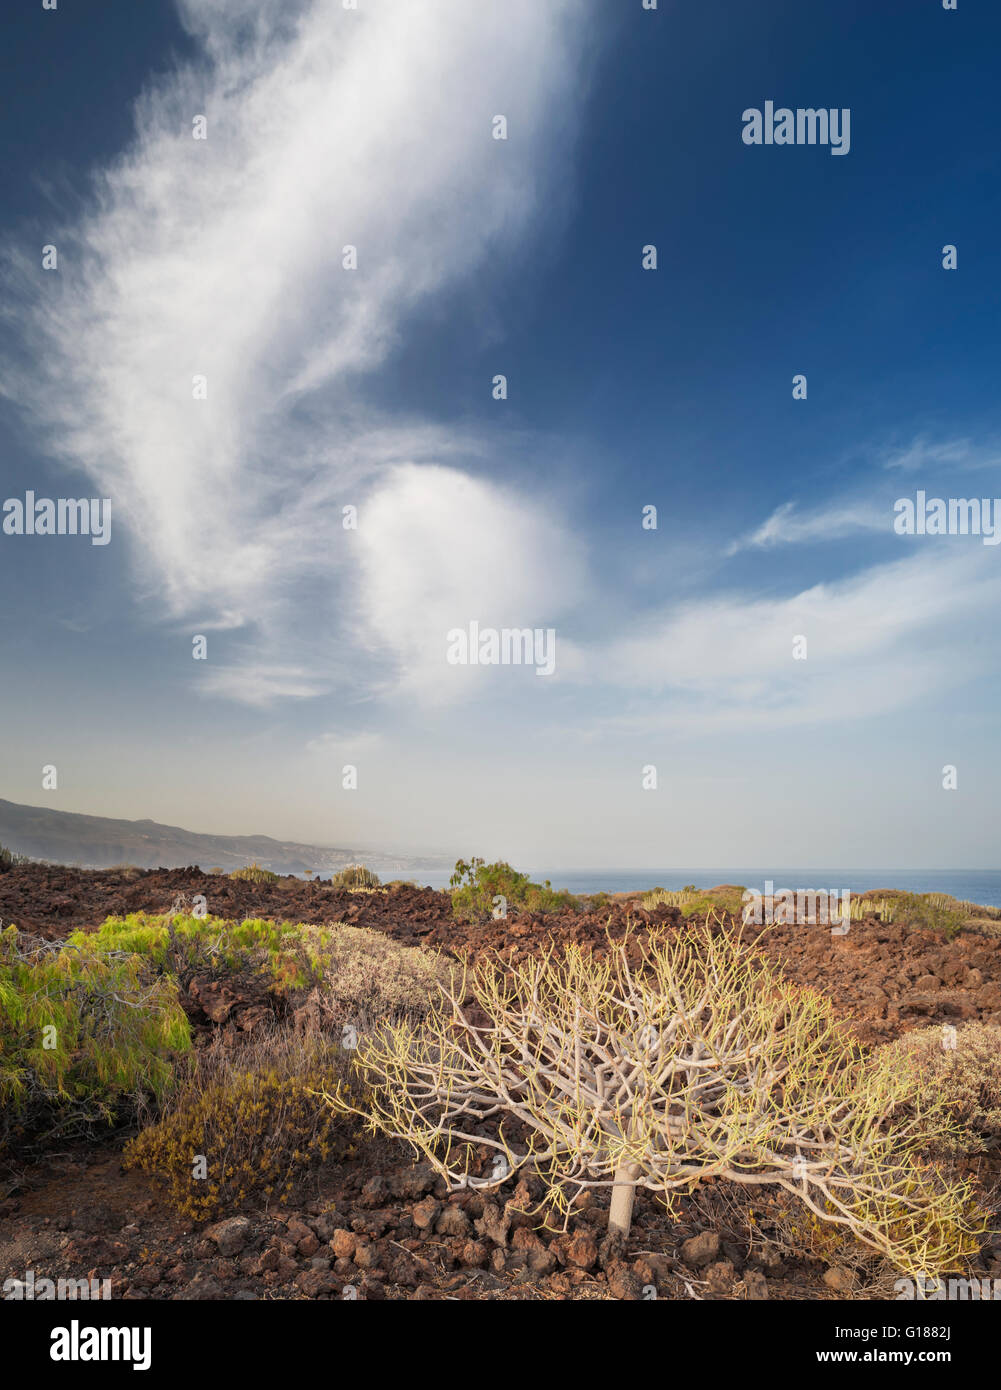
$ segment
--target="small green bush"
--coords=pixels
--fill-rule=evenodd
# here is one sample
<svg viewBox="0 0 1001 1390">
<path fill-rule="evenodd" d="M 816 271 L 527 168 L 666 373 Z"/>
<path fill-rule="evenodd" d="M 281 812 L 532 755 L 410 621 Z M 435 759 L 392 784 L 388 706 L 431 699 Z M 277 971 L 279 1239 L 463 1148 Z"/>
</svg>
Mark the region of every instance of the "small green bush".
<svg viewBox="0 0 1001 1390">
<path fill-rule="evenodd" d="M 273 988 L 281 992 L 304 988 L 322 979 L 324 951 L 337 928 L 275 922 L 269 919 L 228 920 L 211 916 L 200 918 L 181 914 L 171 917 L 137 912 L 124 917 L 109 917 L 95 933 L 73 932 L 66 943 L 103 953 L 114 952 L 138 953 L 162 972 L 176 974 L 184 970 L 237 971 L 248 969 L 271 975 Z"/>
<path fill-rule="evenodd" d="M 966 923 L 966 916 L 956 900 L 944 898 L 940 895 L 921 895 L 901 892 L 892 901 L 893 921 L 905 923 L 909 927 L 943 932 L 949 940 L 956 937 Z M 938 902 L 934 900 L 936 896 L 940 898 Z"/>
<path fill-rule="evenodd" d="M 89 941 L 29 947 L 13 926 L 0 933 L 0 1150 L 17 1137 L 40 1143 L 54 1133 L 83 1132 L 100 1123 L 113 1124 L 142 1113 L 148 1105 L 161 1103 L 171 1084 L 174 1059 L 190 1047 L 190 1030 L 173 981 L 159 975 L 148 960 L 132 952 L 103 952 Z"/>
<path fill-rule="evenodd" d="M 508 911 L 514 906 L 530 912 L 555 912 L 565 908 L 580 910 L 579 901 L 568 892 L 555 891 L 548 880 L 543 884 L 535 883 L 503 861 L 487 864 L 483 859 L 474 857 L 470 862 L 458 860 L 450 881 L 454 917 L 460 920 L 482 921 L 491 917 L 494 909 L 494 897 L 505 897 Z"/>
<path fill-rule="evenodd" d="M 333 875 L 330 881 L 332 888 L 340 890 L 367 889 L 373 889 L 380 886 L 380 880 L 376 874 L 362 865 L 349 865 Z"/>
</svg>

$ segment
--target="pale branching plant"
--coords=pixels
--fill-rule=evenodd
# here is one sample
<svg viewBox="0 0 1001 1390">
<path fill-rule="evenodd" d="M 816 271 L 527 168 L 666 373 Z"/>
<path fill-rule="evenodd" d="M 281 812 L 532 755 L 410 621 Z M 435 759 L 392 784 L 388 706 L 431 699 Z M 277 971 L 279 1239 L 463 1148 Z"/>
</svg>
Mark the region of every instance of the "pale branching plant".
<svg viewBox="0 0 1001 1390">
<path fill-rule="evenodd" d="M 566 1217 L 582 1189 L 611 1187 L 609 1229 L 629 1232 L 636 1189 L 651 1189 L 672 1208 L 676 1198 L 712 1177 L 743 1185 L 774 1185 L 796 1195 L 819 1221 L 836 1223 L 901 1268 L 931 1274 L 959 1267 L 976 1246 L 980 1227 L 969 1186 L 925 1158 L 932 1139 L 948 1130 L 949 1120 L 912 1069 L 861 1050 L 821 996 L 783 980 L 754 947 L 741 943 L 716 920 L 683 933 L 612 939 L 602 954 L 571 945 L 513 965 L 483 957 L 441 995 L 425 1022 L 386 1028 L 367 1037 L 355 1057 L 365 1082 L 367 1117 L 373 1129 L 409 1142 L 454 1189 L 494 1185 L 523 1170 L 543 1180 L 547 1201 Z"/>
</svg>

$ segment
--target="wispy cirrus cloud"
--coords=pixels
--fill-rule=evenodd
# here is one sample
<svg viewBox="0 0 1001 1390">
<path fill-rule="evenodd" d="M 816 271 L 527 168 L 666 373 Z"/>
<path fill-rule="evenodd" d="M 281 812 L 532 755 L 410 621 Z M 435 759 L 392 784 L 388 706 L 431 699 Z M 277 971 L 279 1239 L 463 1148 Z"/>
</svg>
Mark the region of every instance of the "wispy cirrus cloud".
<svg viewBox="0 0 1001 1390">
<path fill-rule="evenodd" d="M 897 561 L 867 567 L 836 582 L 816 585 L 788 596 L 763 598 L 738 591 L 693 601 L 637 619 L 620 638 L 597 647 L 565 643 L 560 653 L 561 673 L 569 681 L 622 692 L 621 707 L 594 725 L 605 733 L 666 729 L 701 731 L 836 724 L 885 714 L 970 681 L 997 665 L 989 644 L 983 641 L 984 614 L 1001 605 L 1001 570 L 981 548 L 930 547 Z M 806 659 L 794 659 L 794 639 L 806 638 Z"/>
<path fill-rule="evenodd" d="M 866 533 L 892 532 L 894 495 L 888 491 L 884 473 L 923 473 L 930 483 L 945 476 L 997 467 L 1001 462 L 1001 449 L 990 442 L 979 442 L 966 436 L 935 440 L 920 434 L 905 445 L 870 444 L 859 452 L 881 472 L 856 484 L 848 496 L 839 496 L 805 509 L 793 498 L 776 507 L 765 520 L 730 543 L 727 553 L 731 555 L 747 549 L 770 549 L 780 546 L 835 541 Z"/>
<path fill-rule="evenodd" d="M 729 555 L 750 548 L 766 549 L 780 545 L 833 541 L 858 532 L 890 530 L 892 516 L 872 502 L 837 503 L 806 511 L 799 510 L 795 502 L 789 501 L 780 506 L 760 525 L 746 535 L 733 541 L 728 550 Z"/>
<path fill-rule="evenodd" d="M 326 682 L 308 669 L 287 664 L 270 665 L 250 660 L 239 660 L 206 671 L 199 682 L 202 693 L 265 709 L 280 700 L 298 700 L 314 698 L 327 690 Z"/>
<path fill-rule="evenodd" d="M 962 438 L 934 441 L 919 435 L 903 448 L 884 449 L 881 466 L 890 471 L 913 472 L 923 469 L 930 472 L 971 470 L 994 467 L 1001 463 L 1001 449 L 992 445 L 978 444 L 969 438 Z"/>
<path fill-rule="evenodd" d="M 310 693 L 323 682 L 323 654 L 316 652 L 308 679 L 287 649 L 318 624 L 342 646 L 352 634 L 342 620 L 344 582 L 357 587 L 357 551 L 339 525 L 343 503 L 362 504 L 372 488 L 383 511 L 399 466 L 450 463 L 478 452 L 478 440 L 376 404 L 369 387 L 420 307 L 469 278 L 487 257 L 525 237 L 554 208 L 565 181 L 566 99 L 575 82 L 582 27 L 578 0 L 422 0 L 370 0 L 357 11 L 313 0 L 180 0 L 180 15 L 200 46 L 201 56 L 150 85 L 137 107 L 135 138 L 114 163 L 98 172 L 84 212 L 43 237 L 60 248 L 57 276 L 15 254 L 8 282 L 18 354 L 5 371 L 5 391 L 25 405 L 52 454 L 85 470 L 129 533 L 142 591 L 159 613 L 243 630 L 244 665 L 205 684 L 217 692 L 258 702 Z M 511 566 L 529 565 L 516 525 L 508 539 Z M 378 568 L 368 568 L 375 616 L 386 607 Z M 510 122 L 507 142 L 491 139 L 491 121 L 501 111 Z M 532 505 L 509 494 L 508 508 L 530 518 Z M 344 269 L 344 247 L 357 247 L 358 270 Z M 207 120 L 207 140 L 192 138 L 194 117 Z M 207 399 L 193 398 L 194 377 L 206 378 Z M 241 673 L 256 672 L 257 691 L 249 694 Z"/>
</svg>

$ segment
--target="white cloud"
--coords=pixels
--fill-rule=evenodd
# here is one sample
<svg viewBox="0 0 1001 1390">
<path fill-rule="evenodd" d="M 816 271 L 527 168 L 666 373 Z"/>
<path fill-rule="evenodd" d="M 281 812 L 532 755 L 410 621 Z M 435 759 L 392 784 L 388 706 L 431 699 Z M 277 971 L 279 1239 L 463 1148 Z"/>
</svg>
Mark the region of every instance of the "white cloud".
<svg viewBox="0 0 1001 1390">
<path fill-rule="evenodd" d="M 768 519 L 745 537 L 739 538 L 730 545 L 728 553 L 733 554 L 745 548 L 769 548 L 782 544 L 799 544 L 811 541 L 831 541 L 862 531 L 884 531 L 888 533 L 892 531 L 892 513 L 865 502 L 828 506 L 807 512 L 797 511 L 795 503 L 787 502 L 776 509 Z"/>
<path fill-rule="evenodd" d="M 993 466 L 999 461 L 995 452 L 975 447 L 969 438 L 961 438 L 933 443 L 924 436 L 918 436 L 906 448 L 883 451 L 883 467 L 888 470 L 915 471 L 920 468 L 961 468 Z"/>
<path fill-rule="evenodd" d="M 358 640 L 373 652 L 387 655 L 396 664 L 405 689 L 438 701 L 469 692 L 485 676 L 484 668 L 449 666 L 445 660 L 447 631 L 477 620 L 482 627 L 552 627 L 560 614 L 584 597 L 583 565 L 575 546 L 541 502 L 529 507 L 516 494 L 452 468 L 404 466 L 395 467 L 365 504 L 356 537 L 360 560 L 360 579 Z"/>
<path fill-rule="evenodd" d="M 792 499 L 777 507 L 765 521 L 731 543 L 726 553 L 732 555 L 746 549 L 769 549 L 779 546 L 831 541 L 867 532 L 892 534 L 893 496 L 875 497 L 868 483 L 847 496 L 802 512 Z M 979 444 L 966 437 L 932 441 L 923 435 L 915 437 L 906 447 L 889 447 L 871 444 L 863 452 L 887 472 L 915 472 L 922 470 L 932 479 L 944 473 L 957 473 L 997 467 L 1001 457 L 997 447 L 988 443 Z"/>
<path fill-rule="evenodd" d="M 308 699 L 322 694 L 327 684 L 305 669 L 283 664 L 271 666 L 253 661 L 240 661 L 206 671 L 198 683 L 199 693 L 216 696 L 264 709 L 282 699 Z"/>
<path fill-rule="evenodd" d="M 600 722 L 604 730 L 763 728 L 855 720 L 886 713 L 965 682 L 992 668 L 994 658 L 983 632 L 984 616 L 1001 605 L 1001 572 L 980 547 L 950 548 L 932 545 L 897 562 L 871 567 L 856 575 L 781 598 L 756 598 L 735 594 L 699 600 L 649 616 L 621 638 L 600 648 L 563 647 L 563 670 L 569 679 L 626 691 L 624 709 Z M 807 660 L 793 660 L 793 638 L 807 637 Z"/>
<path fill-rule="evenodd" d="M 54 454 L 83 467 L 129 529 L 145 596 L 175 619 L 197 610 L 206 624 L 249 625 L 266 636 L 261 698 L 313 691 L 295 664 L 281 677 L 283 644 L 317 622 L 329 634 L 338 620 L 340 584 L 351 559 L 339 515 L 399 461 L 447 460 L 468 442 L 456 432 L 391 416 L 364 403 L 368 378 L 398 342 L 413 308 L 462 281 L 551 213 L 566 187 L 566 118 L 586 16 L 578 0 L 366 0 L 357 12 L 320 0 L 181 0 L 181 13 L 205 56 L 160 80 L 138 103 L 135 141 L 98 179 L 87 213 L 53 236 L 61 253 L 58 275 L 45 276 L 23 261 L 17 296 L 23 370 L 11 362 L 4 390 L 29 405 Z M 392 621 L 377 569 L 369 568 L 378 590 L 368 601 L 392 640 Z M 244 699 L 238 673 L 215 677 L 215 689 Z M 509 120 L 509 141 L 491 139 L 491 118 L 501 111 Z M 358 246 L 359 270 L 342 269 L 342 247 Z M 191 399 L 195 374 L 208 377 L 208 399 Z M 207 116 L 208 139 L 192 139 L 192 119 Z"/>
<path fill-rule="evenodd" d="M 342 729 L 329 731 L 307 742 L 306 750 L 311 756 L 338 762 L 349 761 L 380 750 L 384 747 L 384 740 L 382 735 L 372 730 L 364 730 L 353 733 Z"/>
</svg>

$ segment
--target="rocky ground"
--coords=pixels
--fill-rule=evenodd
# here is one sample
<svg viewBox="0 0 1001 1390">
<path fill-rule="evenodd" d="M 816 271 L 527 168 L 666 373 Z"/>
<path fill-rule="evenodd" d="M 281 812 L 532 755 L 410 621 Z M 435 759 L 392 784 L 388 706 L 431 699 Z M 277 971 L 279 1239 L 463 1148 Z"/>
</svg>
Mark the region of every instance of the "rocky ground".
<svg viewBox="0 0 1001 1390">
<path fill-rule="evenodd" d="M 385 932 L 401 942 L 454 952 L 494 950 L 513 960 L 552 943 L 592 943 L 600 949 L 607 929 L 620 934 L 629 922 L 633 927 L 680 925 L 684 919 L 675 907 L 643 911 L 640 896 L 619 895 L 608 909 L 597 912 L 513 915 L 506 920 L 477 924 L 455 923 L 447 893 L 407 886 L 376 893 L 337 891 L 324 882 L 287 878 L 261 885 L 203 873 L 198 868 L 119 872 L 26 865 L 0 875 L 0 920 L 47 939 L 62 939 L 72 930 L 94 928 L 107 916 L 139 911 L 166 912 L 178 901 L 204 895 L 209 913 L 230 918 L 263 917 L 282 921 L 319 923 L 342 922 Z M 965 931 L 950 943 L 937 933 L 871 921 L 856 923 L 845 937 L 833 936 L 823 926 L 781 926 L 745 929 L 748 935 L 760 934 L 763 946 L 792 980 L 821 989 L 855 1025 L 862 1041 L 885 1041 L 914 1025 L 972 1019 L 1001 1023 L 1001 937 Z"/>
<path fill-rule="evenodd" d="M 607 1205 L 594 1197 L 571 1215 L 567 1231 L 542 1228 L 529 1212 L 532 1194 L 524 1182 L 508 1195 L 465 1193 L 448 1197 L 430 1169 L 385 1151 L 365 1151 L 349 1164 L 328 1166 L 319 1173 L 316 1191 L 287 1211 L 250 1210 L 206 1227 L 178 1218 L 157 1200 L 141 1175 L 121 1172 L 118 1153 L 110 1147 L 55 1159 L 25 1176 L 21 1189 L 1 1205 L 0 1280 L 34 1278 L 110 1279 L 111 1297 L 133 1300 L 334 1299 L 393 1300 L 617 1299 L 782 1300 L 892 1297 L 893 1273 L 841 1246 L 807 1256 L 793 1251 L 781 1233 L 779 1204 L 764 1192 L 738 1202 L 722 1183 L 682 1202 L 676 1219 L 669 1218 L 652 1198 L 640 1196 L 628 1245 L 606 1235 Z M 977 1276 L 1001 1278 L 1001 1237 L 984 1251 Z"/>
<path fill-rule="evenodd" d="M 670 1218 L 651 1196 L 640 1195 L 628 1246 L 606 1238 L 607 1203 L 592 1197 L 572 1213 L 567 1231 L 549 1229 L 528 1213 L 535 1195 L 526 1184 L 494 1194 L 467 1192 L 449 1197 L 429 1169 L 414 1164 L 403 1149 L 373 1139 L 348 1161 L 327 1164 L 291 1211 L 249 1210 L 207 1228 L 176 1216 L 140 1173 L 121 1171 L 119 1144 L 78 1147 L 13 1172 L 0 1189 L 0 1282 L 25 1276 L 110 1279 L 113 1296 L 129 1299 L 794 1299 L 892 1297 L 892 1275 L 840 1244 L 802 1254 L 783 1237 L 782 1198 L 735 1194 L 724 1184 L 709 1184 Z M 212 914 L 313 922 L 342 921 L 386 932 L 404 943 L 457 952 L 495 950 L 510 959 L 568 940 L 603 944 L 606 931 L 682 926 L 678 909 L 661 907 L 649 914 L 627 897 L 602 912 L 520 916 L 476 926 L 454 923 L 447 894 L 404 886 L 387 893 L 341 893 L 317 882 L 242 883 L 191 869 L 130 874 L 28 866 L 0 875 L 0 918 L 51 940 L 98 924 L 110 913 L 169 910 L 180 895 L 204 894 Z M 865 1043 L 881 1043 L 916 1025 L 976 1019 L 1001 1026 L 1001 939 L 965 932 L 950 943 L 937 934 L 868 920 L 838 938 L 821 926 L 765 928 L 762 945 L 790 978 L 826 993 Z M 191 978 L 184 981 L 184 1004 L 202 1040 L 219 1030 L 235 1044 L 276 1006 L 257 981 Z M 1001 1277 L 1001 1236 L 984 1248 L 979 1275 Z M 992 1189 L 998 1184 L 997 1161 L 984 1160 L 973 1170 Z"/>
<path fill-rule="evenodd" d="M 75 929 L 95 927 L 109 915 L 125 915 L 136 911 L 169 912 L 178 896 L 203 895 L 210 914 L 231 918 L 263 917 L 281 921 L 320 923 L 335 921 L 381 929 L 403 916 L 411 928 L 443 922 L 451 916 L 448 896 L 431 890 L 405 889 L 404 907 L 390 894 L 369 894 L 335 891 L 328 882 L 284 876 L 273 883 L 260 884 L 202 872 L 198 867 L 163 870 L 82 870 L 63 866 L 27 864 L 14 867 L 0 875 L 0 920 L 47 939 L 61 939 Z"/>
<path fill-rule="evenodd" d="M 117 1153 L 108 1149 L 65 1158 L 29 1175 L 19 1195 L 3 1203 L 4 1233 L 0 1242 L 0 1277 L 24 1279 L 29 1268 L 38 1277 L 110 1279 L 113 1298 L 170 1300 L 351 1298 L 372 1299 L 749 1298 L 833 1297 L 852 1288 L 856 1276 L 846 1264 L 828 1274 L 824 1260 L 784 1259 L 779 1251 L 684 1203 L 681 1218 L 673 1223 L 651 1203 L 641 1203 L 628 1246 L 606 1237 L 607 1210 L 599 1202 L 573 1215 L 567 1233 L 538 1228 L 524 1184 L 504 1199 L 472 1192 L 448 1198 L 430 1170 L 384 1154 L 380 1166 L 369 1152 L 351 1164 L 323 1169 L 316 1194 L 287 1212 L 249 1211 L 204 1228 L 175 1217 L 153 1197 L 141 1176 L 121 1172 Z"/>
</svg>

